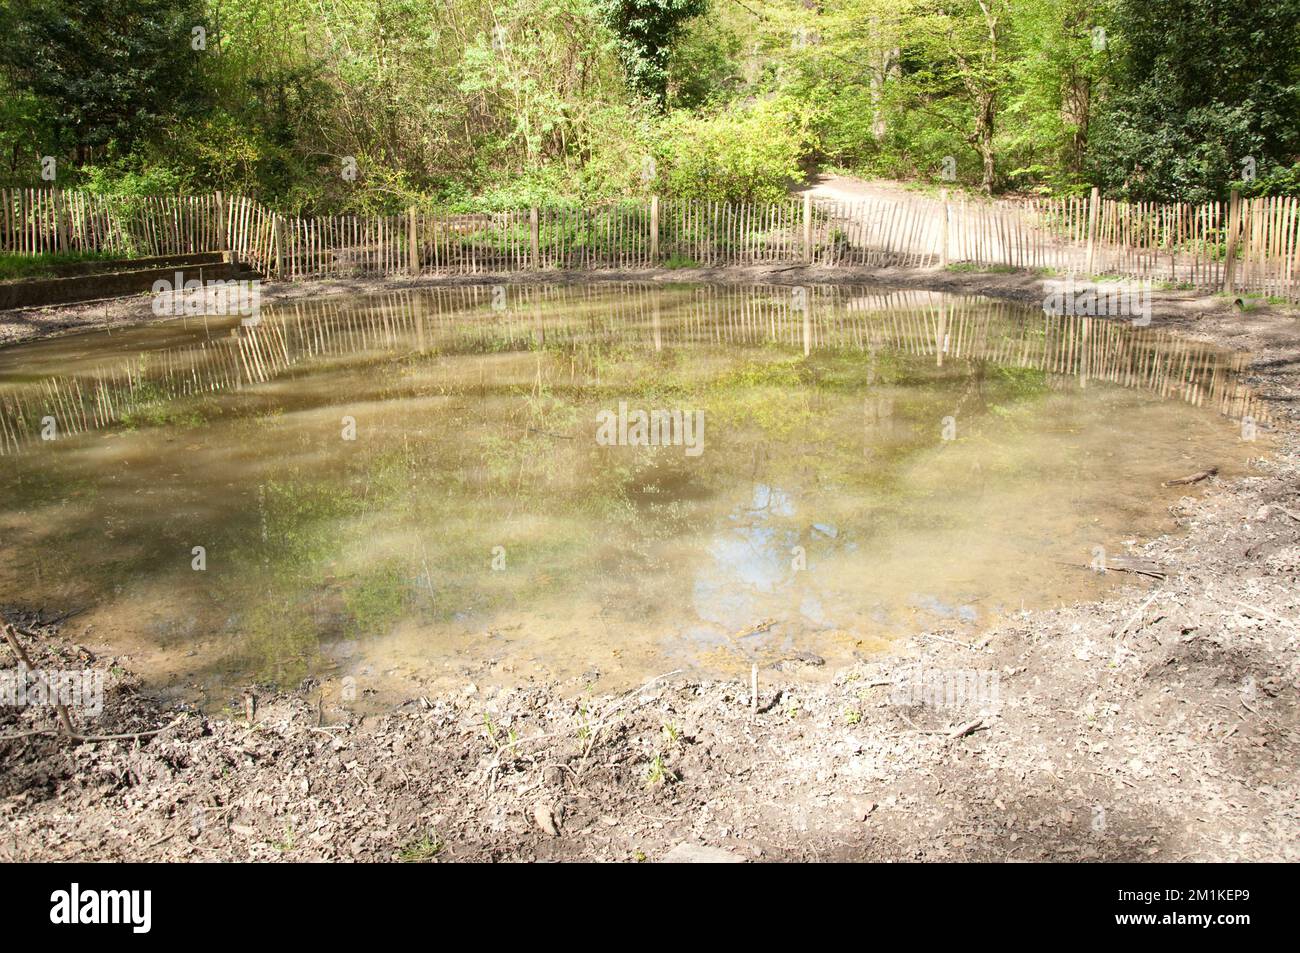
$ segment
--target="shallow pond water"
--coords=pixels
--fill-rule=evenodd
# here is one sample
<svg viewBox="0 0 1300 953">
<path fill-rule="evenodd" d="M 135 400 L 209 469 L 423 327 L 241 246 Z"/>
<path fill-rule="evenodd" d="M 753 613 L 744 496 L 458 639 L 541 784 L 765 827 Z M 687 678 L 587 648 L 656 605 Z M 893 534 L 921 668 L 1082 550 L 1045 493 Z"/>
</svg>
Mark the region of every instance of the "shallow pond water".
<svg viewBox="0 0 1300 953">
<path fill-rule="evenodd" d="M 267 307 L 258 322 L 196 316 L 129 330 L 80 334 L 0 351 L 0 602 L 56 615 L 77 609 L 73 635 L 129 653 L 154 687 L 218 706 L 251 682 L 291 686 L 312 675 L 332 700 L 419 693 L 419 687 L 556 677 L 618 688 L 675 668 L 731 677 L 759 664 L 789 666 L 863 658 L 922 630 L 964 639 L 1008 613 L 1096 596 L 1135 577 L 1088 570 L 1132 542 L 1173 529 L 1167 506 L 1190 489 L 1160 485 L 1211 464 L 1230 477 L 1258 450 L 1239 421 L 1254 408 L 1236 376 L 1242 359 L 1116 322 L 1057 316 L 981 299 L 865 288 L 602 285 L 455 287 Z"/>
</svg>

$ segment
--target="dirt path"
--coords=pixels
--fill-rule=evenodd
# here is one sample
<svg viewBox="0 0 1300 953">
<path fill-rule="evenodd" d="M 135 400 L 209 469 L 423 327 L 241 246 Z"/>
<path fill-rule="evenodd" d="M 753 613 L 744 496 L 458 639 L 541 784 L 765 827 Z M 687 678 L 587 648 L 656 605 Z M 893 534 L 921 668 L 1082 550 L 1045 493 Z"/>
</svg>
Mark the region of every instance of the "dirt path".
<svg viewBox="0 0 1300 953">
<path fill-rule="evenodd" d="M 1140 580 L 1105 602 L 1019 615 L 969 646 L 936 629 L 822 686 L 806 686 L 795 669 L 762 672 L 757 715 L 750 712 L 747 684 L 690 682 L 672 675 L 624 697 L 585 699 L 580 685 L 547 685 L 419 698 L 378 719 L 318 707 L 315 687 L 261 701 L 255 723 L 190 714 L 148 741 L 66 745 L 45 735 L 0 741 L 0 859 L 162 859 L 655 860 L 723 855 L 735 860 L 1300 860 L 1300 660 L 1300 320 L 1266 307 L 1237 314 L 1224 299 L 1176 293 L 1156 295 L 1154 325 L 1252 353 L 1251 382 L 1268 400 L 1278 428 L 1276 453 L 1257 459 L 1248 477 L 1191 486 L 1174 511 L 1186 532 L 1138 546 L 1132 554 L 1161 564 L 1165 580 Z M 123 659 L 91 656 L 48 627 L 17 618 L 37 636 L 37 665 L 97 668 L 109 685 L 104 713 L 84 727 L 100 733 L 167 726 L 178 716 L 145 698 Z M 917 664 L 927 671 L 998 673 L 997 702 L 945 708 L 891 695 Z M 1041 301 L 1041 284 L 1030 276 L 874 271 L 871 277 L 893 283 Z M 605 275 L 617 279 L 811 282 L 867 278 L 844 270 L 747 270 Z M 27 335 L 92 325 L 99 316 L 74 310 L 9 324 Z M 377 289 L 380 284 L 321 283 L 274 289 L 277 297 Z M 47 725 L 29 710 L 0 709 L 0 736 Z M 131 303 L 105 321 L 139 320 L 148 303 Z"/>
<path fill-rule="evenodd" d="M 833 201 L 848 202 L 870 199 L 897 203 L 918 196 L 916 192 L 910 191 L 898 183 L 890 180 L 872 180 L 833 174 L 820 174 L 813 177 L 810 185 L 798 190 L 799 195 L 809 191 L 815 199 L 824 199 Z"/>
</svg>

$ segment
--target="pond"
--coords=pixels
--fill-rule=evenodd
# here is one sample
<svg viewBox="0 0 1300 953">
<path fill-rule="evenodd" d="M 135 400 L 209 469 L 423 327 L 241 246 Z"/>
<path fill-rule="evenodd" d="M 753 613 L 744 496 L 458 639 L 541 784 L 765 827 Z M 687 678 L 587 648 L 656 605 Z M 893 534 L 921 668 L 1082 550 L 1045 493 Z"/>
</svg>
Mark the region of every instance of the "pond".
<svg viewBox="0 0 1300 953">
<path fill-rule="evenodd" d="M 126 330 L 79 334 L 0 350 L 0 602 L 55 616 L 76 610 L 71 635 L 128 655 L 154 691 L 218 707 L 251 683 L 292 687 L 313 676 L 330 700 L 407 697 L 430 688 L 545 678 L 612 691 L 673 669 L 731 678 L 757 662 L 817 677 L 924 630 L 963 640 L 1013 612 L 1097 597 L 1138 577 L 1090 571 L 1134 542 L 1174 529 L 1168 506 L 1193 488 L 1161 485 L 1212 464 L 1230 478 L 1261 448 L 1247 437 L 1255 404 L 1238 379 L 1244 359 L 1119 322 L 1047 314 L 1011 303 L 880 288 L 603 284 L 459 286 L 267 306 L 258 320 L 193 316 Z"/>
</svg>

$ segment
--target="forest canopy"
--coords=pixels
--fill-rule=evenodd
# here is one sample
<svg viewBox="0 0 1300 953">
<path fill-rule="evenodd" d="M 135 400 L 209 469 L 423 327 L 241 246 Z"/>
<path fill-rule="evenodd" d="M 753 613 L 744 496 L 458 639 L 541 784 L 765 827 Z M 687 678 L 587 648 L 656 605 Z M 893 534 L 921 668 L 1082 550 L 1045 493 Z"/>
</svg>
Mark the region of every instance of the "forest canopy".
<svg viewBox="0 0 1300 953">
<path fill-rule="evenodd" d="M 483 208 L 593 201 L 653 192 L 720 199 L 774 199 L 816 168 L 978 190 L 1075 194 L 1098 185 L 1106 195 L 1137 200 L 1203 201 L 1239 188 L 1248 193 L 1300 194 L 1300 0 L 1264 0 L 1248 7 L 1222 0 L 551 0 L 143 0 L 7 0 L 0 12 L 0 185 L 42 185 L 42 157 L 54 156 L 59 185 L 125 193 L 225 190 L 253 195 L 286 211 L 387 210 L 426 200 Z"/>
</svg>

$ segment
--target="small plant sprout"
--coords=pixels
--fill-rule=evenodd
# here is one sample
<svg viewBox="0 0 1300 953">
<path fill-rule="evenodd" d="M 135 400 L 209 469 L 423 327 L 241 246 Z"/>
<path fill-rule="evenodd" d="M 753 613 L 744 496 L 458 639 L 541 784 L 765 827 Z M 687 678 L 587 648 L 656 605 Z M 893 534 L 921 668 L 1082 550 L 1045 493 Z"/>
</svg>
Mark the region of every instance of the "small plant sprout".
<svg viewBox="0 0 1300 953">
<path fill-rule="evenodd" d="M 589 708 L 584 704 L 579 704 L 577 708 L 577 716 L 578 726 L 576 732 L 576 737 L 581 741 L 586 742 L 591 736 L 591 718 Z"/>
<path fill-rule="evenodd" d="M 399 850 L 397 860 L 402 863 L 427 863 L 433 861 L 443 850 L 444 844 L 441 838 L 435 833 L 427 830 L 420 838 L 406 845 Z"/>
<path fill-rule="evenodd" d="M 671 769 L 666 767 L 662 754 L 656 753 L 648 766 L 646 778 L 646 787 L 666 786 L 679 780 L 676 775 Z"/>
</svg>

